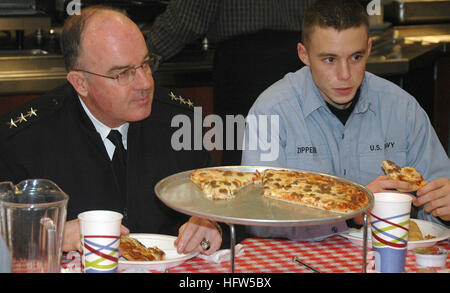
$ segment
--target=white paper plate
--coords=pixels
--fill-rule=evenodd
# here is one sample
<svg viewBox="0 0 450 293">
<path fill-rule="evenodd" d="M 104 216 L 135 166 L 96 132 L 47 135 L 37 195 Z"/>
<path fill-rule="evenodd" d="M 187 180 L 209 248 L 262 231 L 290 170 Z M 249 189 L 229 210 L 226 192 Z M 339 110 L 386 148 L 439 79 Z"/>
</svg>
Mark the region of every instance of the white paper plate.
<svg viewBox="0 0 450 293">
<path fill-rule="evenodd" d="M 441 241 L 450 238 L 450 230 L 443 226 L 436 223 L 420 220 L 415 219 L 412 221 L 416 222 L 424 237 L 429 234 L 436 237 L 431 239 L 426 240 L 414 241 L 408 241 L 408 251 L 417 247 L 423 247 L 432 246 L 439 241 Z M 363 228 L 357 229 L 350 228 L 349 231 L 339 234 L 343 237 L 349 239 L 353 243 L 363 246 Z M 371 234 L 370 227 L 368 227 L 368 247 L 371 247 Z"/>
<path fill-rule="evenodd" d="M 165 260 L 157 261 L 129 261 L 122 257 L 119 260 L 119 269 L 128 269 L 133 266 L 139 266 L 139 268 L 159 271 L 163 271 L 166 269 L 177 266 L 181 264 L 187 260 L 192 258 L 196 256 L 199 252 L 192 252 L 188 254 L 178 254 L 178 253 L 174 244 L 176 237 L 167 235 L 155 234 L 149 234 L 133 233 L 128 235 L 136 239 L 141 242 L 144 246 L 148 247 L 152 247 L 156 246 L 162 250 L 166 253 Z"/>
</svg>

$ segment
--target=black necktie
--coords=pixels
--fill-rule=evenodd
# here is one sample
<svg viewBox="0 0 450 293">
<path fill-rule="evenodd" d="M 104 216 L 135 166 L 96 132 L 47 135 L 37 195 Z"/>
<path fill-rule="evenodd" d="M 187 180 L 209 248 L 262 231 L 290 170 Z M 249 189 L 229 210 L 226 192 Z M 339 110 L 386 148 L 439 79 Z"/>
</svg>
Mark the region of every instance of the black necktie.
<svg viewBox="0 0 450 293">
<path fill-rule="evenodd" d="M 115 146 L 115 149 L 112 160 L 112 164 L 117 183 L 118 183 L 121 194 L 124 208 L 126 204 L 126 188 L 127 176 L 126 167 L 127 163 L 126 156 L 126 151 L 124 148 L 122 141 L 122 136 L 118 130 L 111 130 L 107 137 Z"/>
</svg>

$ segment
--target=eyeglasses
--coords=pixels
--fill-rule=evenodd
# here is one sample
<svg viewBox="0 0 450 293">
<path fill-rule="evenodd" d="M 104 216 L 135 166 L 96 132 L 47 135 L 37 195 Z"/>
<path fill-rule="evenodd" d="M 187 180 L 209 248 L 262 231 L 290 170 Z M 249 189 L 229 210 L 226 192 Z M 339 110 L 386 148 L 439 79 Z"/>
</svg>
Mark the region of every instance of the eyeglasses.
<svg viewBox="0 0 450 293">
<path fill-rule="evenodd" d="M 106 78 L 113 79 L 117 81 L 119 85 L 127 85 L 135 80 L 136 73 L 139 68 L 142 68 L 143 72 L 147 74 L 151 72 L 155 72 L 158 68 L 161 57 L 155 54 L 150 53 L 149 60 L 144 61 L 141 65 L 134 67 L 129 68 L 113 76 L 109 76 L 96 73 L 85 70 L 79 69 L 73 69 L 73 71 L 78 71 L 87 73 Z"/>
</svg>

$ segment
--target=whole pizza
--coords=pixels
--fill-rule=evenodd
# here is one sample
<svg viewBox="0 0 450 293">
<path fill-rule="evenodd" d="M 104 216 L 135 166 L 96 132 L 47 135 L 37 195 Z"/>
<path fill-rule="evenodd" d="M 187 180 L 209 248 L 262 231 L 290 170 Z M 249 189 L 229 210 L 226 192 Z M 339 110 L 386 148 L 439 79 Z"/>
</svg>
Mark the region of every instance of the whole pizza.
<svg viewBox="0 0 450 293">
<path fill-rule="evenodd" d="M 266 169 L 261 175 L 259 172 L 244 172 L 227 170 L 209 169 L 197 169 L 192 172 L 190 176 L 190 180 L 201 188 L 202 192 L 210 199 L 229 199 L 234 198 L 239 191 L 245 187 L 252 184 L 259 184 L 262 188 L 262 195 L 269 198 L 334 212 L 346 214 L 361 210 L 368 205 L 369 199 L 367 195 L 357 187 L 330 177 L 317 174 L 287 170 Z"/>
</svg>

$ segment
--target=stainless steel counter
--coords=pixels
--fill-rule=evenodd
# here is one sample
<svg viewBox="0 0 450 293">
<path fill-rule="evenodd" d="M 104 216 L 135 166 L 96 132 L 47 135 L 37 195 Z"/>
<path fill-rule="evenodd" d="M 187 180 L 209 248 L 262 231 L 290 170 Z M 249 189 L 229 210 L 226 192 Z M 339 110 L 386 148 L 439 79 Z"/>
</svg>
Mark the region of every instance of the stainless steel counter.
<svg viewBox="0 0 450 293">
<path fill-rule="evenodd" d="M 13 95 L 36 94 L 44 93 L 52 89 L 65 82 L 67 73 L 64 66 L 64 61 L 62 55 L 51 54 L 41 50 L 23 50 L 19 52 L 15 51 L 0 51 L 0 95 Z M 184 52 L 169 62 L 162 63 L 154 76 L 155 80 L 159 85 L 169 87 L 189 87 L 206 86 L 211 84 L 211 80 L 213 57 L 213 50 L 205 52 Z"/>
<path fill-rule="evenodd" d="M 45 51 L 35 50 L 22 50 L 19 55 L 16 51 L 0 51 L 0 95 L 15 94 L 37 94 L 46 92 L 64 82 L 66 77 L 66 72 L 63 59 L 61 55 L 51 54 L 45 54 Z"/>
<path fill-rule="evenodd" d="M 450 24 L 435 24 L 431 25 L 420 25 L 398 26 L 391 28 L 384 32 L 373 37 L 373 44 L 372 53 L 368 60 L 367 70 L 378 75 L 393 75 L 406 73 L 413 69 L 429 64 L 435 61 L 438 56 L 443 53 L 448 53 L 448 44 L 450 41 Z"/>
<path fill-rule="evenodd" d="M 394 27 L 378 35 L 372 37 L 374 41 L 373 49 L 367 65 L 367 70 L 378 75 L 396 75 L 405 74 L 411 70 L 432 63 L 441 53 L 447 53 L 450 33 L 450 24 L 441 24 L 437 25 L 423 25 Z M 45 52 L 29 50 L 20 53 L 0 50 L 0 95 L 29 94 L 40 94 L 52 89 L 65 81 L 66 73 L 62 56 L 55 54 L 45 54 Z M 194 87 L 211 85 L 211 75 L 214 50 L 202 51 L 185 50 L 175 58 L 162 64 L 159 70 L 155 75 L 155 79 L 160 85 L 170 87 Z"/>
</svg>

